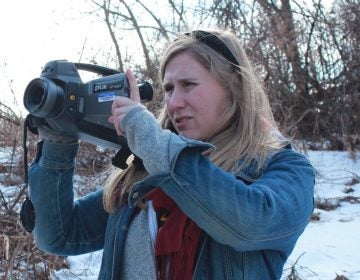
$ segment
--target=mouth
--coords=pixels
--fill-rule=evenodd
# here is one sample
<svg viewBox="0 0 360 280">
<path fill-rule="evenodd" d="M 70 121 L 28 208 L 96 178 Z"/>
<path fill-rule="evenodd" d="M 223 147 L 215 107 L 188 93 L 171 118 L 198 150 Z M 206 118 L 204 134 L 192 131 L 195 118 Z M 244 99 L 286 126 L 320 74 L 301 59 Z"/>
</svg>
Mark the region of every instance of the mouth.
<svg viewBox="0 0 360 280">
<path fill-rule="evenodd" d="M 184 116 L 180 117 L 176 117 L 174 121 L 175 121 L 175 126 L 179 129 L 181 129 L 185 127 L 189 120 L 193 119 L 192 118 L 188 116 Z"/>
</svg>

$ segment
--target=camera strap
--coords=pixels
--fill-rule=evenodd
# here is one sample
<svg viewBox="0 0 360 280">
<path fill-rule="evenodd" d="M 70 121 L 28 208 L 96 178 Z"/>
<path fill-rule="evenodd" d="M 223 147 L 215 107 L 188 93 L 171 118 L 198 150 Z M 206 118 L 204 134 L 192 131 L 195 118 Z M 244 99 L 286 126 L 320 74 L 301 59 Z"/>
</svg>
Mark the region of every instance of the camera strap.
<svg viewBox="0 0 360 280">
<path fill-rule="evenodd" d="M 133 155 L 134 157 L 133 161 L 131 162 L 139 169 L 145 169 L 144 165 L 142 160 L 134 154 L 132 153 L 128 146 L 123 146 L 115 155 L 112 159 L 112 165 L 113 165 L 124 170 L 125 169 L 129 166 L 128 165 L 126 162 L 130 155 Z"/>
<path fill-rule="evenodd" d="M 28 159 L 27 136 L 27 131 L 28 129 L 32 132 L 36 134 L 38 133 L 36 128 L 31 125 L 31 119 L 32 115 L 28 114 L 25 119 L 23 129 L 23 144 L 24 158 L 23 162 L 24 170 L 24 182 L 25 184 L 23 190 L 26 194 L 26 198 L 22 204 L 20 211 L 20 220 L 22 225 L 27 232 L 31 233 L 35 226 L 35 210 L 32 202 L 29 195 L 28 184 Z"/>
<path fill-rule="evenodd" d="M 122 147 L 115 155 L 111 160 L 113 165 L 117 167 L 122 169 L 126 169 L 128 166 L 129 165 L 125 162 L 132 153 L 128 147 Z"/>
</svg>

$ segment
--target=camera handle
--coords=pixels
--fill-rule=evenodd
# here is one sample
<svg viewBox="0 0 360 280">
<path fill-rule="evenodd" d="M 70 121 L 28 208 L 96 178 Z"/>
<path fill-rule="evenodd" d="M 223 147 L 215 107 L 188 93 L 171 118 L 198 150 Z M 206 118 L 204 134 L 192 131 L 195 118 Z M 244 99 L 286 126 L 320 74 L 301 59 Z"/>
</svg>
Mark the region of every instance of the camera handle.
<svg viewBox="0 0 360 280">
<path fill-rule="evenodd" d="M 84 63 L 74 63 L 75 67 L 80 70 L 83 70 L 99 74 L 103 76 L 107 76 L 121 73 L 120 71 L 97 65 Z"/>
</svg>

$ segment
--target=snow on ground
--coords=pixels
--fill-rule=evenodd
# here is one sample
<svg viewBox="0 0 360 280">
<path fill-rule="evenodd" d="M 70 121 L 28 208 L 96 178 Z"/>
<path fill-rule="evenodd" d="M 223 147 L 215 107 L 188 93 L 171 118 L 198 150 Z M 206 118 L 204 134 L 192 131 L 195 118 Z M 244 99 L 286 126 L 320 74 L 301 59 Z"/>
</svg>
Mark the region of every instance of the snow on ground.
<svg viewBox="0 0 360 280">
<path fill-rule="evenodd" d="M 297 275 L 300 279 L 327 280 L 334 279 L 340 274 L 351 280 L 360 279 L 360 186 L 356 180 L 360 179 L 360 155 L 357 155 L 357 161 L 350 160 L 348 152 L 309 151 L 307 155 L 317 171 L 317 180 L 315 194 L 315 200 L 325 202 L 331 205 L 341 204 L 335 210 L 327 211 L 316 208 L 313 212 L 319 219 L 310 223 L 299 240 L 284 269 L 283 280 L 290 274 L 292 268 L 296 269 Z M 98 251 L 90 254 L 67 258 L 70 268 L 54 272 L 51 278 L 60 280 L 71 279 L 84 279 L 88 280 L 97 279 L 102 252 Z M 0 189 L 9 191 L 8 187 L 0 186 Z M 338 202 L 338 199 L 342 199 L 346 201 Z"/>
<path fill-rule="evenodd" d="M 303 234 L 300 238 L 285 268 L 287 268 L 297 262 L 295 267 L 302 279 L 335 279 L 337 275 L 342 275 L 350 279 L 360 279 L 360 206 L 359 202 L 360 192 L 360 184 L 350 185 L 353 179 L 360 179 L 360 157 L 358 154 L 356 163 L 351 160 L 348 153 L 344 152 L 321 152 L 309 151 L 308 155 L 311 161 L 318 172 L 315 195 L 315 199 L 327 199 L 334 202 L 336 198 L 348 197 L 351 202 L 341 202 L 341 206 L 334 210 L 330 211 L 315 209 L 313 212 L 319 215 L 319 221 L 310 223 Z M 289 270 L 285 270 L 285 275 L 288 275 Z M 348 194 L 344 191 L 350 191 Z"/>
</svg>

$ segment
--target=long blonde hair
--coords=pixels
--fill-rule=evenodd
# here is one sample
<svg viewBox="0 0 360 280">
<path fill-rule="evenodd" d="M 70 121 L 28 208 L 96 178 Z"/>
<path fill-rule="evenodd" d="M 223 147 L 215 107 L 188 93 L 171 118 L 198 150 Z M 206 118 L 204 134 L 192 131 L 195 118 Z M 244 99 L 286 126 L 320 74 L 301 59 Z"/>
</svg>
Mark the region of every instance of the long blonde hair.
<svg viewBox="0 0 360 280">
<path fill-rule="evenodd" d="M 163 80 L 167 63 L 176 55 L 183 52 L 189 52 L 193 58 L 211 73 L 214 77 L 231 95 L 231 106 L 221 117 L 224 128 L 214 136 L 206 140 L 216 147 L 208 156 L 211 161 L 225 171 L 235 172 L 235 168 L 244 168 L 255 159 L 259 169 L 269 152 L 283 147 L 286 143 L 274 136 L 273 131 L 277 130 L 273 117 L 268 98 L 238 38 L 232 32 L 223 30 L 219 31 L 215 30 L 210 32 L 219 38 L 227 47 L 237 61 L 237 65 L 228 61 L 225 56 L 215 50 L 197 38 L 194 32 L 179 36 L 175 41 L 171 42 L 164 53 L 159 73 L 161 82 Z M 105 187 L 104 204 L 106 209 L 111 212 L 115 210 L 116 199 L 114 194 L 120 193 L 121 199 L 129 191 L 134 182 L 142 179 L 147 175 L 146 171 L 140 171 L 132 163 L 126 171 L 116 173 L 110 179 Z M 165 108 L 163 108 L 159 116 L 162 127 L 174 131 L 173 127 Z M 238 166 L 234 164 L 242 158 L 242 165 Z"/>
</svg>

